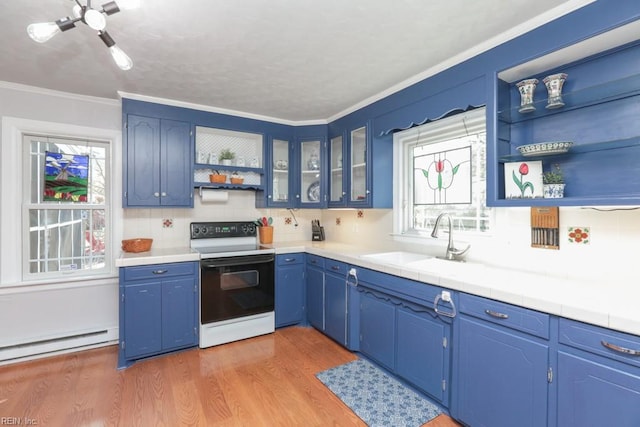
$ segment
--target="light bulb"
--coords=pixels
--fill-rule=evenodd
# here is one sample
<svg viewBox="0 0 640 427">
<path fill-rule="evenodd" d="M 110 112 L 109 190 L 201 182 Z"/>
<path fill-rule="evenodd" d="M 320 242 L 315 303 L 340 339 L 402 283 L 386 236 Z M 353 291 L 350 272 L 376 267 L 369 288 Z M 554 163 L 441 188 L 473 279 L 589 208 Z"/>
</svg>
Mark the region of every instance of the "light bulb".
<svg viewBox="0 0 640 427">
<path fill-rule="evenodd" d="M 109 49 L 113 58 L 119 68 L 126 71 L 132 69 L 133 63 L 129 56 L 121 49 L 117 45 L 113 45 L 109 47 Z"/>
<path fill-rule="evenodd" d="M 73 14 L 75 18 L 81 18 L 82 14 L 82 7 L 79 5 L 77 4 L 73 6 L 72 11 Z"/>
<path fill-rule="evenodd" d="M 102 31 L 106 26 L 106 20 L 103 14 L 98 11 L 94 9 L 89 9 L 85 11 L 84 18 L 85 21 L 89 27 L 97 31 Z"/>
<path fill-rule="evenodd" d="M 30 24 L 27 28 L 28 33 L 31 38 L 35 41 L 39 43 L 43 43 L 47 41 L 57 34 L 60 30 L 59 26 L 54 22 L 48 22 L 44 23 L 40 23 Z"/>
<path fill-rule="evenodd" d="M 135 9 L 140 7 L 142 2 L 141 0 L 116 0 L 116 4 L 117 4 L 119 9 L 122 10 L 128 10 Z"/>
</svg>

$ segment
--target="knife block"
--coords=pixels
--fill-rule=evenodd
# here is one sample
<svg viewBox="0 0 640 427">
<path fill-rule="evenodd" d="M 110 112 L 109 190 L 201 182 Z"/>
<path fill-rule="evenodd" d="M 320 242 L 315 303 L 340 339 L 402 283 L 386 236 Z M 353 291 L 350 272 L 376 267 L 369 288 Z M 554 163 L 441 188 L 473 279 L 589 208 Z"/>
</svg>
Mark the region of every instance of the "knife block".
<svg viewBox="0 0 640 427">
<path fill-rule="evenodd" d="M 535 247 L 549 249 L 559 249 L 559 241 L 560 237 L 559 226 L 559 207 L 531 207 L 531 247 Z"/>
<path fill-rule="evenodd" d="M 324 227 L 320 226 L 314 226 L 312 232 L 312 241 L 324 241 L 325 239 Z"/>
</svg>

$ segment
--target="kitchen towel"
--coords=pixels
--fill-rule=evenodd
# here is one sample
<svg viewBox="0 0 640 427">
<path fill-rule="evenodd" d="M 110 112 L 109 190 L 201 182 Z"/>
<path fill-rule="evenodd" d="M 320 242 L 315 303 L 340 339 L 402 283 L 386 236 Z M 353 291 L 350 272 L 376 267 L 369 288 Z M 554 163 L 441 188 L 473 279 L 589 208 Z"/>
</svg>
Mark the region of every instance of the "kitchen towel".
<svg viewBox="0 0 640 427">
<path fill-rule="evenodd" d="M 400 383 L 366 360 L 360 359 L 317 373 L 316 377 L 358 415 L 368 426 L 420 426 L 441 414 L 442 410 L 422 396 Z"/>
<path fill-rule="evenodd" d="M 201 189 L 200 194 L 202 203 L 226 203 L 228 200 L 228 192 L 219 190 L 211 189 Z"/>
</svg>

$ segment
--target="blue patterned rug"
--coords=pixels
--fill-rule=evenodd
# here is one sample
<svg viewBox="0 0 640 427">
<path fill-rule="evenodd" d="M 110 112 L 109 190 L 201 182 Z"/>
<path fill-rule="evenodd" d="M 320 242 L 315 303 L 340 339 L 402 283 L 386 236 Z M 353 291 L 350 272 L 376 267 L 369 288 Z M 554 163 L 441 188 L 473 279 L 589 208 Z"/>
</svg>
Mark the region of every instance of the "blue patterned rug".
<svg viewBox="0 0 640 427">
<path fill-rule="evenodd" d="M 360 359 L 317 373 L 316 377 L 348 406 L 369 426 L 411 426 L 415 427 L 420 426 L 441 414 L 442 410 L 412 390 L 406 387 L 367 361 Z"/>
</svg>

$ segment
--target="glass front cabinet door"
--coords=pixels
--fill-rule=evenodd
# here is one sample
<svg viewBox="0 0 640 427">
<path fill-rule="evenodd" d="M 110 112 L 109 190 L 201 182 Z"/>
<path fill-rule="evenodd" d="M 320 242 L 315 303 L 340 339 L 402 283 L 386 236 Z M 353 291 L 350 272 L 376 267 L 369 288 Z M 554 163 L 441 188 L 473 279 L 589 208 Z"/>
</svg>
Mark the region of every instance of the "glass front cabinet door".
<svg viewBox="0 0 640 427">
<path fill-rule="evenodd" d="M 329 186 L 330 197 L 329 202 L 329 207 L 336 207 L 345 206 L 347 201 L 346 198 L 345 177 L 343 165 L 343 137 L 340 135 L 330 139 L 329 152 L 330 163 Z"/>
<path fill-rule="evenodd" d="M 367 141 L 368 141 L 367 128 L 361 127 L 350 132 L 349 157 L 349 179 L 350 185 L 349 198 L 348 202 L 349 206 L 367 206 L 369 203 L 370 194 L 368 174 Z M 376 171 L 379 173 L 384 173 L 384 171 Z"/>
<path fill-rule="evenodd" d="M 300 186 L 296 195 L 300 206 L 316 205 L 319 207 L 323 205 L 322 178 L 321 172 L 322 168 L 322 141 L 317 138 L 312 140 L 304 140 L 300 141 L 299 149 L 300 173 L 299 180 Z"/>
<path fill-rule="evenodd" d="M 291 179 L 290 168 L 292 164 L 290 156 L 291 150 L 290 141 L 273 138 L 271 148 L 272 152 L 271 179 L 271 184 L 268 196 L 268 206 L 281 206 L 286 207 L 290 206 L 290 199 Z"/>
</svg>

